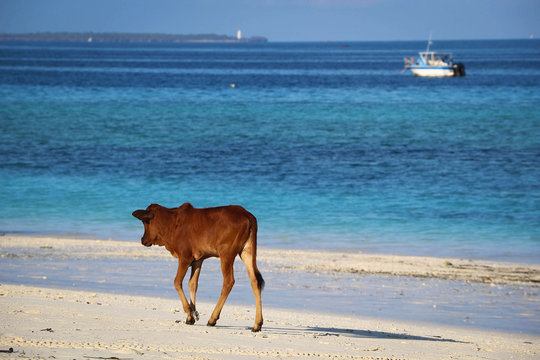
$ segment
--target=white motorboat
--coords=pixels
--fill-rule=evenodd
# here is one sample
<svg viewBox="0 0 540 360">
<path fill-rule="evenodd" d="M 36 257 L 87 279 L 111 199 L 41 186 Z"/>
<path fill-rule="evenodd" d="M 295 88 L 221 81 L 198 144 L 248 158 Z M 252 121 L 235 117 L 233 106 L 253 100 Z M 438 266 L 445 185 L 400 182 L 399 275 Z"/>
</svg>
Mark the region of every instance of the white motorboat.
<svg viewBox="0 0 540 360">
<path fill-rule="evenodd" d="M 430 51 L 431 40 L 429 39 L 427 49 L 423 52 L 419 52 L 419 58 L 415 59 L 414 57 L 408 58 L 404 58 L 405 67 L 404 70 L 410 70 L 415 76 L 424 77 L 454 77 L 465 76 L 465 66 L 461 63 L 454 63 L 452 53 L 446 52 L 438 52 Z"/>
</svg>

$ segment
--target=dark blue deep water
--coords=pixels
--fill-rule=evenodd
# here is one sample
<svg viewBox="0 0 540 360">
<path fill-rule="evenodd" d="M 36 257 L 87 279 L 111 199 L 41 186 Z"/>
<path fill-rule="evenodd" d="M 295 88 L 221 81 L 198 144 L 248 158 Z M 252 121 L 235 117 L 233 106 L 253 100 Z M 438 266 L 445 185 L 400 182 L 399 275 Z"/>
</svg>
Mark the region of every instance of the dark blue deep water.
<svg viewBox="0 0 540 360">
<path fill-rule="evenodd" d="M 540 262 L 540 40 L 510 40 L 506 41 L 436 41 L 433 50 L 453 52 L 455 60 L 466 64 L 466 78 L 424 79 L 401 72 L 403 57 L 415 56 L 426 47 L 422 42 L 183 44 L 130 44 L 0 43 L 0 232 L 53 233 L 139 241 L 143 227 L 130 213 L 153 202 L 172 207 L 188 201 L 199 207 L 241 203 L 259 219 L 259 243 L 266 246 L 361 250 L 374 252 L 473 257 Z"/>
</svg>

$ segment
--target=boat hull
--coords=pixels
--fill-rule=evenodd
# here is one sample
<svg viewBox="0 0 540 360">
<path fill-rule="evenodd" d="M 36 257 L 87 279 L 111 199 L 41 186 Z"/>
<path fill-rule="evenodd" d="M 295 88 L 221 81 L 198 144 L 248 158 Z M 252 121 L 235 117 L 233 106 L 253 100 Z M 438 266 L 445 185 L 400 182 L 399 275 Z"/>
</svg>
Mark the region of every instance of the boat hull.
<svg viewBox="0 0 540 360">
<path fill-rule="evenodd" d="M 414 68 L 414 67 L 410 69 L 412 73 L 416 76 L 421 77 L 451 77 L 455 76 L 454 73 L 454 69 L 452 68 L 445 68 L 447 67 L 441 68 Z"/>
</svg>

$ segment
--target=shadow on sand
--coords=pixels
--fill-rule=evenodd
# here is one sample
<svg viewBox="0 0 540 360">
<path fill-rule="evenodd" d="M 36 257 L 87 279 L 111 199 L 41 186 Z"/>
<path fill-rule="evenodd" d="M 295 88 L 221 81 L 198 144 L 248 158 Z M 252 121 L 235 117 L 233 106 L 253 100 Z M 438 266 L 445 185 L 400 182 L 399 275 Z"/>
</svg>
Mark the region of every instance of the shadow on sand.
<svg viewBox="0 0 540 360">
<path fill-rule="evenodd" d="M 337 337 L 341 336 L 359 338 L 386 339 L 392 339 L 441 342 L 458 343 L 468 343 L 435 335 L 431 336 L 420 336 L 403 333 L 398 333 L 364 330 L 351 329 L 327 327 L 307 327 L 303 328 L 297 327 L 279 327 L 263 326 L 262 333 L 271 333 L 283 335 L 291 335 L 304 336 L 309 335 L 315 337 L 335 336 Z M 240 330 L 241 328 L 233 326 L 216 326 L 219 327 Z M 242 328 L 242 329 L 247 330 L 246 328 Z"/>
<path fill-rule="evenodd" d="M 307 327 L 304 329 L 297 329 L 305 333 L 313 333 L 314 336 L 340 336 L 364 338 L 377 338 L 381 339 L 385 338 L 392 339 L 402 339 L 422 341 L 450 342 L 455 343 L 463 343 L 465 342 L 444 338 L 436 335 L 430 336 L 420 336 L 402 333 L 396 333 L 376 331 L 336 328 L 314 327 Z"/>
</svg>

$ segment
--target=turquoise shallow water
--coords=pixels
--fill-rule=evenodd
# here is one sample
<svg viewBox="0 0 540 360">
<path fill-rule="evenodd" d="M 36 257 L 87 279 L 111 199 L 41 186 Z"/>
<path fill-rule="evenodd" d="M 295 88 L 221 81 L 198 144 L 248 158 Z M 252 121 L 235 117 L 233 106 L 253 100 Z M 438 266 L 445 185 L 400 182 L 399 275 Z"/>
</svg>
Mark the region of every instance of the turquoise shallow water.
<svg viewBox="0 0 540 360">
<path fill-rule="evenodd" d="M 540 262 L 540 40 L 435 42 L 435 50 L 454 52 L 454 58 L 466 65 L 466 78 L 423 79 L 401 72 L 403 56 L 413 56 L 426 45 L 419 42 L 216 44 L 130 44 L 0 43 L 0 195 L 3 211 L 0 221 L 1 232 L 50 233 L 132 240 L 140 239 L 142 227 L 130 212 L 156 202 L 169 207 L 188 201 L 199 207 L 239 203 L 255 214 L 260 224 L 259 242 L 266 246 L 342 249 L 444 256 L 451 255 Z"/>
</svg>

